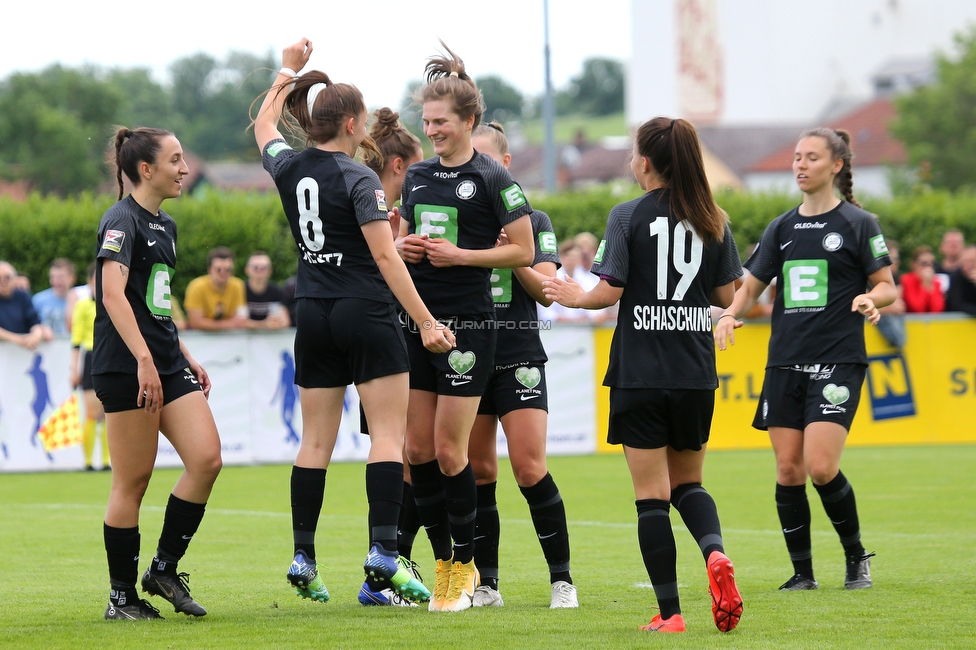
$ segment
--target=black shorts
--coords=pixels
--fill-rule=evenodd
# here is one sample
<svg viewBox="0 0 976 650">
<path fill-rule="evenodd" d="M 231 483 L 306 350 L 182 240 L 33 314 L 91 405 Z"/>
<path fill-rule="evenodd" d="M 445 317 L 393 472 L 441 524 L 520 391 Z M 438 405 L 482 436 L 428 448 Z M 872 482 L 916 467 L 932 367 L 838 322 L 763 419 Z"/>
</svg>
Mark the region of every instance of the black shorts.
<svg viewBox="0 0 976 650">
<path fill-rule="evenodd" d="M 496 370 L 490 378 L 481 400 L 478 410 L 478 415 L 492 415 L 503 416 L 512 411 L 521 409 L 538 408 L 548 412 L 548 404 L 544 363 L 531 363 Z"/>
<path fill-rule="evenodd" d="M 688 450 L 699 451 L 708 440 L 714 407 L 715 390 L 631 388 L 610 388 L 610 415 L 607 442 L 611 444 L 619 444 L 638 449 L 656 449 L 668 446 L 678 451 Z"/>
<path fill-rule="evenodd" d="M 375 378 L 408 372 L 409 364 L 405 342 L 393 306 L 389 303 L 357 298 L 322 299 L 314 298 L 299 298 L 297 302 L 294 353 L 296 364 L 295 384 L 305 388 L 331 388 L 363 383 Z"/>
<path fill-rule="evenodd" d="M 767 368 L 756 414 L 752 426 L 763 431 L 771 427 L 783 427 L 802 431 L 812 422 L 832 422 L 840 424 L 849 431 L 857 409 L 867 367 L 860 364 L 810 364 L 786 368 L 778 367 Z"/>
<path fill-rule="evenodd" d="M 139 383 L 137 374 L 119 373 L 106 373 L 91 376 L 94 390 L 106 413 L 120 412 L 145 408 L 138 404 Z M 176 373 L 160 375 L 163 394 L 163 406 L 168 404 L 185 395 L 202 389 L 192 372 L 187 368 Z"/>
<path fill-rule="evenodd" d="M 440 395 L 461 396 L 482 396 L 494 368 L 494 356 L 496 345 L 497 331 L 493 314 L 481 314 L 437 319 L 451 328 L 456 337 L 456 348 L 446 353 L 432 353 L 424 348 L 417 324 L 402 310 L 398 315 L 407 342 L 410 364 L 410 389 L 434 392 Z"/>
<path fill-rule="evenodd" d="M 82 351 L 83 356 L 81 382 L 81 388 L 84 390 L 93 390 L 94 388 L 92 381 L 92 351 Z"/>
</svg>

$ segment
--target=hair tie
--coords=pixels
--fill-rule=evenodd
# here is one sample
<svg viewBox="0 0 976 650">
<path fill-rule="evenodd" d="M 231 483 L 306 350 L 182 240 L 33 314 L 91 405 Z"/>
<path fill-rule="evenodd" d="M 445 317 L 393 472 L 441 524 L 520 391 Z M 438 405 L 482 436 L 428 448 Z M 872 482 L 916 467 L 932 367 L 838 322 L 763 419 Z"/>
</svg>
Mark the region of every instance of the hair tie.
<svg viewBox="0 0 976 650">
<path fill-rule="evenodd" d="M 454 78 L 458 78 L 459 76 L 457 71 L 451 71 L 449 75 L 449 76 Z"/>
<path fill-rule="evenodd" d="M 327 88 L 327 84 L 319 82 L 310 87 L 307 94 L 307 104 L 309 115 L 312 116 L 315 101 L 320 93 Z"/>
</svg>

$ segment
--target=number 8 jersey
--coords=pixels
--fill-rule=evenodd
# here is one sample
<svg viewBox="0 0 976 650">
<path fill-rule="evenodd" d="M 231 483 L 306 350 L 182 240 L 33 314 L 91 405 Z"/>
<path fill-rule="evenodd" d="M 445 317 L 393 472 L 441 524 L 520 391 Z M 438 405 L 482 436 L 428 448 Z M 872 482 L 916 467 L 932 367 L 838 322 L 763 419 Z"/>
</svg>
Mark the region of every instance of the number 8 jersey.
<svg viewBox="0 0 976 650">
<path fill-rule="evenodd" d="M 731 231 L 726 224 L 723 240 L 705 244 L 689 223 L 670 215 L 668 190 L 657 189 L 631 201 L 615 206 L 610 212 L 604 240 L 598 250 L 592 272 L 612 278 L 624 284 L 604 385 L 616 388 L 700 389 L 712 390 L 718 387 L 709 298 L 714 288 L 730 283 L 742 275 L 741 264 Z"/>
<path fill-rule="evenodd" d="M 171 296 L 170 287 L 176 264 L 176 223 L 161 209 L 156 216 L 147 211 L 129 195 L 112 206 L 103 216 L 99 226 L 97 259 L 116 261 L 129 269 L 125 290 L 125 295 L 131 307 L 140 331 L 151 353 L 158 373 L 162 375 L 178 372 L 189 365 L 180 348 L 177 330 L 171 318 Z M 116 329 L 104 307 L 102 289 L 103 264 L 98 264 L 96 271 L 96 316 L 94 328 L 94 348 L 92 354 L 92 375 L 115 372 L 135 374 L 138 368 L 137 362 Z"/>
<path fill-rule="evenodd" d="M 842 200 L 833 210 L 811 217 L 801 216 L 797 207 L 774 219 L 766 229 L 758 246 L 745 266 L 758 279 L 766 284 L 777 278 L 777 290 L 772 316 L 772 332 L 769 344 L 767 367 L 814 363 L 848 363 L 867 364 L 863 332 L 864 318 L 860 313 L 851 311 L 852 299 L 866 291 L 869 275 L 891 264 L 880 227 L 872 214 Z"/>
</svg>

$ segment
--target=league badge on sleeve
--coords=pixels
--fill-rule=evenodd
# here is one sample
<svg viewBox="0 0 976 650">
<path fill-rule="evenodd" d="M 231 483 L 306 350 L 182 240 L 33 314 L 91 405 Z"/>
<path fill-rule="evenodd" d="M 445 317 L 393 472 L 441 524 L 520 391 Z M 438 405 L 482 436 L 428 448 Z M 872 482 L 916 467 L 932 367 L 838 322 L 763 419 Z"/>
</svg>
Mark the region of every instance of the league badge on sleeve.
<svg viewBox="0 0 976 650">
<path fill-rule="evenodd" d="M 385 200 L 385 191 L 380 189 L 374 190 L 377 202 L 378 210 L 385 212 L 389 211 Z"/>
<path fill-rule="evenodd" d="M 102 246 L 102 249 L 109 250 L 115 252 L 121 252 L 121 249 L 124 242 L 125 233 L 123 231 L 115 230 L 107 230 Z"/>
</svg>

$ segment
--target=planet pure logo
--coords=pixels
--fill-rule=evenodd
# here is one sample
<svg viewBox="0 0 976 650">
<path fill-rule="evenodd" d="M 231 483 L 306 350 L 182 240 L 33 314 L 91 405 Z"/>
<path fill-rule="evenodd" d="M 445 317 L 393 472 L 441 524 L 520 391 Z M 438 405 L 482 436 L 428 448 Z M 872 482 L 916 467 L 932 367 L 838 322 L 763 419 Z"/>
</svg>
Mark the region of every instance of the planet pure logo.
<svg viewBox="0 0 976 650">
<path fill-rule="evenodd" d="M 515 376 L 518 382 L 527 388 L 532 389 L 537 387 L 541 380 L 541 373 L 539 369 L 535 367 L 520 367 L 515 371 Z"/>
<path fill-rule="evenodd" d="M 463 353 L 457 350 L 453 350 L 450 354 L 448 360 L 449 364 L 458 374 L 463 375 L 475 365 L 476 361 L 476 356 L 473 352 L 469 351 Z"/>
<path fill-rule="evenodd" d="M 844 386 L 838 386 L 832 383 L 825 386 L 822 392 L 823 396 L 832 404 L 836 406 L 842 404 L 848 400 L 850 396 L 850 392 L 848 388 Z"/>
</svg>

